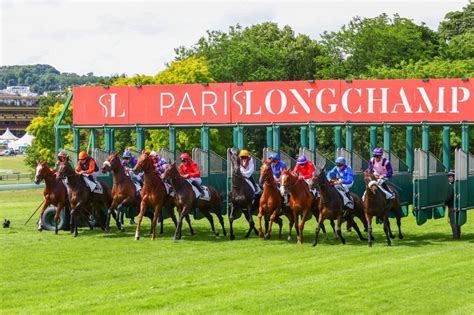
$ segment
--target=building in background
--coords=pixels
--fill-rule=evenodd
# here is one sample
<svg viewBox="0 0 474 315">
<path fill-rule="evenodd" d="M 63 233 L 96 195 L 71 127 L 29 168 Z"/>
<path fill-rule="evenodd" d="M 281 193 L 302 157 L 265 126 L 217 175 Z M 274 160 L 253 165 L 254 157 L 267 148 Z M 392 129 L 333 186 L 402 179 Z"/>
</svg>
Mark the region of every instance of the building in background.
<svg viewBox="0 0 474 315">
<path fill-rule="evenodd" d="M 19 137 L 24 136 L 26 128 L 37 114 L 39 103 L 39 98 L 38 94 L 31 92 L 29 86 L 10 86 L 5 89 L 0 91 L 0 134 L 5 132 L 8 127 L 14 135 Z"/>
</svg>

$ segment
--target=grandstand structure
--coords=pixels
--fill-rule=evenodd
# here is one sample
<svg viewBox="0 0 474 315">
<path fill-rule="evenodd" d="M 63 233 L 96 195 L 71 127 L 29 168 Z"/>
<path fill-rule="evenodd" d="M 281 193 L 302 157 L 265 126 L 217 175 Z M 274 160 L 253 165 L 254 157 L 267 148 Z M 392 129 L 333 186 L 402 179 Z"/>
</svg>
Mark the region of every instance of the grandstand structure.
<svg viewBox="0 0 474 315">
<path fill-rule="evenodd" d="M 39 105 L 39 95 L 30 91 L 29 87 L 19 86 L 9 87 L 3 90 L 0 90 L 0 133 L 3 133 L 8 127 L 12 132 L 12 133 L 19 137 L 24 136 L 26 128 L 37 114 Z"/>
</svg>

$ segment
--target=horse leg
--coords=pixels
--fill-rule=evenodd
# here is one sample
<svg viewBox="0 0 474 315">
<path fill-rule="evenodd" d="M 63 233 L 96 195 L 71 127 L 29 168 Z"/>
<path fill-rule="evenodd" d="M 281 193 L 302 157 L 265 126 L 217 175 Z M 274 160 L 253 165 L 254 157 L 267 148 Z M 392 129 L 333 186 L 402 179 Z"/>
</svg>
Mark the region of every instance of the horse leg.
<svg viewBox="0 0 474 315">
<path fill-rule="evenodd" d="M 403 239 L 404 237 L 401 230 L 401 213 L 398 213 L 396 217 L 397 223 L 399 234 L 399 239 Z"/>
<path fill-rule="evenodd" d="M 363 241 L 367 241 L 367 239 L 363 237 L 363 236 L 357 224 L 354 219 L 354 217 L 350 216 L 349 215 L 348 222 L 354 229 L 359 237 L 360 240 Z"/>
<path fill-rule="evenodd" d="M 224 220 L 220 212 L 219 212 L 215 215 L 217 215 L 218 219 L 223 231 L 223 235 L 226 236 L 227 234 L 224 224 Z"/>
<path fill-rule="evenodd" d="M 235 238 L 233 230 L 233 223 L 234 219 L 233 216 L 234 208 L 232 203 L 230 203 L 229 208 L 229 212 L 228 216 L 230 228 L 230 240 L 235 240 Z"/>
<path fill-rule="evenodd" d="M 292 237 L 292 231 L 294 223 L 294 221 L 292 217 L 290 216 L 288 216 L 289 222 L 289 233 L 287 239 L 287 241 L 291 241 Z"/>
<path fill-rule="evenodd" d="M 322 210 L 319 214 L 319 219 L 317 221 L 317 226 L 315 232 L 315 236 L 313 241 L 312 244 L 313 247 L 317 245 L 319 235 L 321 227 L 322 223 L 323 224 L 325 217 L 323 214 Z"/>
<path fill-rule="evenodd" d="M 190 214 L 186 214 L 185 219 L 188 225 L 190 230 L 190 234 L 193 235 L 195 235 L 194 231 L 192 227 L 191 221 L 189 215 Z M 177 228 L 177 224 L 176 222 L 176 226 Z"/>
<path fill-rule="evenodd" d="M 293 212 L 293 216 L 294 224 L 297 236 L 298 238 L 299 236 L 299 217 L 297 212 Z M 299 239 L 298 240 L 299 242 Z"/>
<path fill-rule="evenodd" d="M 389 235 L 391 239 L 395 239 L 395 234 L 394 236 L 391 230 L 390 221 L 388 217 L 388 213 L 387 215 L 388 227 Z"/>
<path fill-rule="evenodd" d="M 138 222 L 137 224 L 135 236 L 135 240 L 139 240 L 140 238 L 140 231 L 142 219 L 146 212 L 146 202 L 142 200 L 140 204 L 140 212 L 138 216 Z"/>
<path fill-rule="evenodd" d="M 338 216 L 337 223 L 336 231 L 339 236 L 341 240 L 341 243 L 344 244 L 346 243 L 344 237 L 343 239 L 341 228 L 343 219 L 343 215 L 341 214 Z"/>
<path fill-rule="evenodd" d="M 281 239 L 282 237 L 282 230 L 283 222 L 280 216 L 277 216 L 275 220 L 275 221 L 279 226 L 279 231 L 278 238 Z"/>
<path fill-rule="evenodd" d="M 159 213 L 158 222 L 160 226 L 160 233 L 159 233 L 160 235 L 164 233 L 163 227 L 163 223 L 164 219 L 163 218 L 163 214 L 161 210 Z"/>
<path fill-rule="evenodd" d="M 208 219 L 208 220 L 211 226 L 211 228 L 212 232 L 216 235 L 214 236 L 219 236 L 219 233 L 215 230 L 214 221 L 212 215 L 208 212 L 203 215 Z"/>
<path fill-rule="evenodd" d="M 262 226 L 261 222 L 263 214 L 263 210 L 260 206 L 258 217 L 258 222 L 259 226 L 258 231 L 258 237 L 262 237 Z"/>
<path fill-rule="evenodd" d="M 384 229 L 385 234 L 387 239 L 387 242 L 388 246 L 391 246 L 391 239 L 389 233 L 389 228 L 388 215 L 385 215 L 383 219 Z"/>
<path fill-rule="evenodd" d="M 365 215 L 367 223 L 368 242 L 369 247 L 372 247 L 373 242 L 372 227 L 372 220 L 373 216 L 366 213 Z"/>
<path fill-rule="evenodd" d="M 63 203 L 58 203 L 56 210 L 55 217 L 54 215 L 55 229 L 55 233 L 57 236 L 58 232 L 58 222 L 60 214 L 63 209 L 64 205 Z"/>
<path fill-rule="evenodd" d="M 330 220 L 330 224 L 333 230 L 334 236 L 336 240 L 340 238 L 339 237 L 336 232 L 334 220 Z"/>
<path fill-rule="evenodd" d="M 107 212 L 105 226 L 105 230 L 106 232 L 110 232 L 110 217 L 113 211 L 115 217 L 115 213 L 114 209 L 117 207 L 118 201 L 117 203 L 116 199 L 113 199 L 112 203 L 108 209 Z"/>
<path fill-rule="evenodd" d="M 270 239 L 271 231 L 272 226 L 277 214 L 277 211 L 273 211 L 272 215 L 270 217 L 269 226 L 267 231 L 266 232 L 264 239 Z"/>
<path fill-rule="evenodd" d="M 252 230 L 256 232 L 256 235 L 259 235 L 258 232 L 255 227 L 255 224 L 252 217 L 252 210 L 251 205 L 247 205 L 247 208 L 243 209 L 242 210 L 249 224 L 249 229 L 244 237 L 247 238 L 251 235 Z M 245 211 L 247 212 L 244 212 Z"/>
<path fill-rule="evenodd" d="M 188 209 L 184 207 L 183 207 L 180 213 L 179 220 L 178 218 L 178 223 L 176 229 L 173 239 L 174 240 L 176 241 L 180 239 L 181 237 L 182 221 L 184 217 L 188 214 Z"/>
<path fill-rule="evenodd" d="M 156 206 L 155 204 L 154 215 L 152 221 L 152 233 L 151 240 L 153 240 L 155 239 L 156 225 L 158 217 L 159 217 L 162 206 L 161 204 L 157 204 Z"/>
<path fill-rule="evenodd" d="M 303 235 L 303 233 L 304 227 L 308 212 L 310 211 L 310 209 L 306 209 L 306 210 L 307 211 L 303 210 L 303 214 L 301 219 L 301 223 L 299 225 L 299 237 L 298 244 L 299 242 L 302 246 L 304 242 Z M 325 228 L 323 231 L 325 235 Z"/>
<path fill-rule="evenodd" d="M 47 199 L 43 199 L 43 205 L 40 211 L 40 213 L 39 217 L 37 230 L 41 232 L 42 232 L 43 229 L 42 224 L 42 219 L 44 212 L 49 204 L 50 203 L 45 200 Z"/>
</svg>

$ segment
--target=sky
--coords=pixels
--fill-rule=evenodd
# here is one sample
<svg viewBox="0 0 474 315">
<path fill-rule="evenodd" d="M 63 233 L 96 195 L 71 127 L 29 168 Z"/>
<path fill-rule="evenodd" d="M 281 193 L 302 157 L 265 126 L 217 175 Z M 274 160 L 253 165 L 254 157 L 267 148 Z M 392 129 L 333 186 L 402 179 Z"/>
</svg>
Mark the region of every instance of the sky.
<svg viewBox="0 0 474 315">
<path fill-rule="evenodd" d="M 303 33 L 317 40 L 324 31 L 337 31 L 354 16 L 374 17 L 382 13 L 392 14 L 397 13 L 418 23 L 424 22 L 435 31 L 447 12 L 460 10 L 468 4 L 468 0 L 393 0 L 341 1 L 337 0 L 291 1 L 230 1 L 226 0 L 216 1 L 82 1 L 22 1 L 0 0 L 0 65 L 50 64 L 62 72 L 74 72 L 82 75 L 91 72 L 97 75 L 126 74 L 130 76 L 137 74 L 155 75 L 165 68 L 165 64 L 174 59 L 174 48 L 181 46 L 190 47 L 209 30 L 227 31 L 230 26 L 238 23 L 244 27 L 268 21 L 275 22 L 281 27 L 288 25 L 297 33 Z"/>
</svg>

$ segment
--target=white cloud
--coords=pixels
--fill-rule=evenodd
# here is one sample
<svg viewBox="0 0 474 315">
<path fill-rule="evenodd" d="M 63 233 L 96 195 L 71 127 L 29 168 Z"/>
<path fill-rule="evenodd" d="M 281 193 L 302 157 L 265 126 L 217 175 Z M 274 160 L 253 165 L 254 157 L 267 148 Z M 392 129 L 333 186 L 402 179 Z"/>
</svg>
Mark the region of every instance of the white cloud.
<svg viewBox="0 0 474 315">
<path fill-rule="evenodd" d="M 19 2 L 1 0 L 0 41 L 1 46 L 0 61 L 1 65 L 46 63 L 52 65 L 62 72 L 91 73 L 106 75 L 114 73 L 125 73 L 132 75 L 137 73 L 154 74 L 163 69 L 165 63 L 173 59 L 174 55 L 173 49 L 181 45 L 188 47 L 196 42 L 208 30 L 219 30 L 226 31 L 230 25 L 240 24 L 246 26 L 267 21 L 277 22 L 280 26 L 289 25 L 298 33 L 305 33 L 316 39 L 324 30 L 333 31 L 337 30 L 354 16 L 372 17 L 384 12 L 391 14 L 399 12 L 401 16 L 413 19 L 417 23 L 426 22 L 431 28 L 436 29 L 439 22 L 448 11 L 459 10 L 468 3 L 460 0 L 432 1 L 296 1 L 260 1 L 256 2 L 244 1 L 144 1 L 138 2 L 116 1 L 23 1 Z"/>
</svg>

